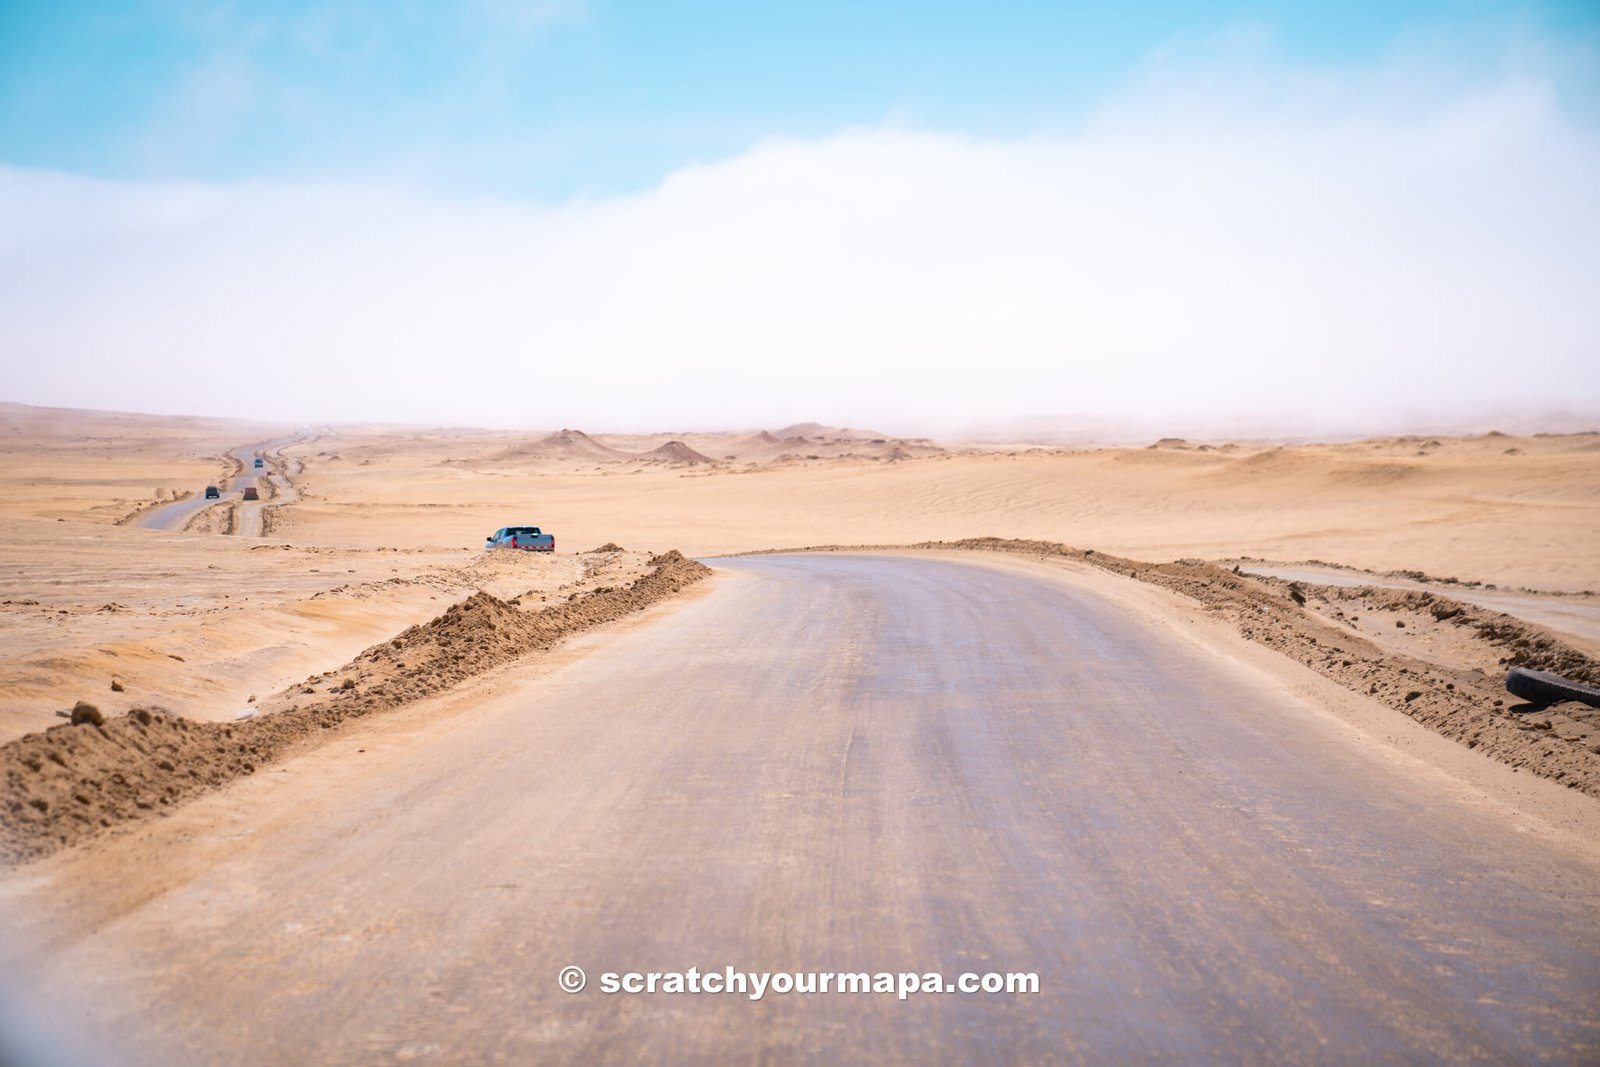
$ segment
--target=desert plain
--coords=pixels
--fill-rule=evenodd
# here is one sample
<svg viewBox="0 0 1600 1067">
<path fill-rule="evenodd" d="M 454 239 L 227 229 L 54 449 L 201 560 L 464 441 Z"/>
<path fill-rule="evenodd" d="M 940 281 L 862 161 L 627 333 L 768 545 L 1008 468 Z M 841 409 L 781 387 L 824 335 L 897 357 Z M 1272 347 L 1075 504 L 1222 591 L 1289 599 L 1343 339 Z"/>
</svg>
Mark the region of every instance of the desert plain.
<svg viewBox="0 0 1600 1067">
<path fill-rule="evenodd" d="M 566 429 L 520 432 L 411 427 L 298 427 L 3 405 L 0 471 L 0 740 L 50 725 L 80 698 L 113 712 L 154 701 L 190 717 L 232 717 L 248 700 L 345 662 L 357 652 L 479 589 L 504 594 L 577 588 L 585 550 L 607 543 L 652 553 L 676 548 L 693 557 L 823 545 L 900 545 L 978 537 L 1037 539 L 1155 562 L 1193 558 L 1337 578 L 1340 566 L 1393 586 L 1415 575 L 1499 587 L 1476 595 L 1488 605 L 1514 607 L 1593 656 L 1600 645 L 1600 433 L 1538 436 L 1391 437 L 1326 444 L 1163 441 L 1144 446 L 1071 449 L 1027 444 L 945 445 L 813 424 L 742 432 L 609 435 Z M 259 536 L 231 536 L 243 504 L 227 499 L 158 530 L 140 525 L 156 507 L 239 475 L 235 451 L 269 457 Z M 512 523 L 540 524 L 559 538 L 555 556 L 509 559 L 481 550 L 488 532 Z"/>
<path fill-rule="evenodd" d="M 13 750 L 6 787 L 14 966 L 55 990 L 108 951 L 94 931 L 130 925 L 117 951 L 167 974 L 147 994 L 198 1007 L 151 1031 L 114 977 L 90 981 L 108 1006 L 91 1029 L 144 1055 L 252 1060 L 214 1032 L 228 1001 L 200 993 L 220 964 L 157 965 L 169 927 L 139 917 L 151 907 L 233 907 L 308 859 L 292 811 L 335 812 L 380 771 L 349 768 L 371 748 L 388 788 L 471 819 L 474 782 L 490 803 L 509 783 L 466 777 L 436 796 L 432 774 L 449 757 L 496 763 L 465 735 L 474 716 L 522 738 L 513 715 L 534 714 L 540 753 L 626 809 L 626 787 L 585 762 L 595 743 L 688 782 L 708 781 L 685 739 L 720 772 L 747 720 L 722 711 L 693 728 L 657 708 L 610 710 L 597 737 L 568 704 L 579 679 L 603 689 L 605 656 L 633 657 L 693 691 L 738 690 L 745 652 L 720 651 L 703 664 L 664 637 L 769 581 L 776 600 L 748 608 L 742 639 L 799 647 L 837 623 L 844 657 L 815 676 L 793 669 L 770 683 L 833 733 L 738 752 L 738 766 L 790 766 L 756 794 L 820 836 L 787 853 L 766 823 L 748 827 L 757 853 L 787 869 L 833 868 L 803 850 L 845 848 L 838 862 L 864 862 L 833 836 L 856 824 L 847 804 L 834 831 L 817 832 L 808 763 L 837 742 L 841 803 L 855 769 L 886 761 L 872 792 L 885 819 L 920 786 L 889 758 L 903 744 L 938 777 L 967 757 L 932 758 L 908 721 L 874 733 L 830 718 L 839 671 L 873 672 L 873 626 L 903 627 L 916 602 L 861 608 L 862 592 L 903 566 L 904 589 L 923 590 L 953 560 L 961 601 L 928 599 L 924 617 L 959 662 L 958 610 L 1018 620 L 1006 646 L 1067 671 L 1123 624 L 1106 617 L 1074 644 L 1033 648 L 1058 621 L 1038 582 L 1137 618 L 1187 667 L 1158 694 L 1174 715 L 1228 705 L 1221 670 L 1270 733 L 1277 700 L 1301 709 L 1301 763 L 1352 782 L 1374 774 L 1371 804 L 1406 804 L 1386 775 L 1426 780 L 1429 842 L 1463 833 L 1473 872 L 1492 867 L 1496 833 L 1530 835 L 1551 853 L 1504 855 L 1518 877 L 1566 879 L 1538 933 L 1565 930 L 1571 941 L 1544 996 L 1548 1028 L 1521 1045 L 1444 993 L 1466 1036 L 1446 1039 L 1428 1028 L 1429 996 L 1384 992 L 1384 1008 L 1340 1002 L 1363 1036 L 1346 1050 L 1428 1049 L 1470 1059 L 1530 1049 L 1576 1063 L 1600 1047 L 1594 910 L 1600 878 L 1600 713 L 1577 702 L 1530 708 L 1502 689 L 1506 666 L 1521 663 L 1600 683 L 1600 433 L 1411 435 L 1328 442 L 1169 439 L 1111 447 L 930 440 L 820 424 L 643 434 L 556 427 L 522 431 L 406 426 L 306 426 L 37 408 L 0 404 L 0 742 Z M 332 1049 L 352 1061 L 485 1052 L 581 1060 L 606 1036 L 615 1057 L 662 1050 L 642 1015 L 515 1031 L 498 1045 L 452 1023 L 433 1046 L 399 1016 L 359 1036 L 339 1022 L 366 1010 L 336 996 L 316 1021 L 337 1043 L 308 1047 L 268 1011 L 246 1028 L 275 1061 Z M 151 729 L 219 730 L 203 775 L 148 802 L 117 764 Z M 779 1048 L 779 1058 L 815 1059 L 834 1047 L 786 1008 L 779 1046 L 721 1042 L 738 1015 L 696 1021 L 700 1055 Z M 1057 1049 L 1016 1006 L 972 1032 L 1028 1037 L 993 1046 L 953 1038 L 958 1060 Z M 1171 755 L 1114 738 L 1179 736 L 1130 714 L 1124 733 L 1090 738 L 1106 775 Z M 66 754 L 49 821 L 26 811 L 28 744 Z M 321 714 L 312 732 L 226 756 L 232 729 Z M 558 539 L 553 554 L 485 551 L 485 535 L 514 524 L 538 525 Z M 866 888 L 824 915 L 786 898 L 765 904 L 806 930 L 883 903 Z M 588 829 L 649 860 L 662 843 L 598 820 Z M 726 866 L 735 858 L 685 838 L 671 862 Z M 888 923 L 897 930 L 946 898 L 924 885 Z M 1025 807 L 1011 768 L 962 769 Z M 308 828 L 328 864 L 354 828 Z M 1295 1058 L 1304 1047 L 1263 1037 L 1246 1056 Z M 1148 1048 L 1091 1031 L 1086 1055 Z M 1097 686 L 1091 671 L 1067 691 L 1027 699 L 1072 703 Z M 240 858 L 259 823 L 288 841 Z M 593 846 L 561 838 L 562 864 L 581 866 Z M 1261 870 L 1282 905 L 1305 891 Z M 495 1001 L 457 990 L 458 1018 Z M 1289 1014 L 1306 1028 L 1325 1023 L 1303 998 Z M 1526 950 L 1478 939 L 1477 949 L 1509 960 Z M 590 874 L 634 884 L 601 856 Z M 377 833 L 395 862 L 425 861 Z M 1235 753 L 1256 740 L 1191 738 Z M 1227 1051 L 1174 1038 L 1167 1053 Z M 871 1050 L 889 1060 L 923 1046 L 890 1044 Z M 1179 879 L 1168 887 L 1190 899 L 1211 890 Z M 872 1020 L 828 1017 L 846 1037 Z M 1182 1029 L 1169 1002 L 1152 1025 Z M 548 633 L 528 618 L 572 618 Z M 503 825 L 489 845 L 516 853 Z M 327 988 L 336 967 L 293 996 Z M 382 941 L 381 922 L 353 936 Z M 572 923 L 600 921 L 576 904 Z"/>
</svg>

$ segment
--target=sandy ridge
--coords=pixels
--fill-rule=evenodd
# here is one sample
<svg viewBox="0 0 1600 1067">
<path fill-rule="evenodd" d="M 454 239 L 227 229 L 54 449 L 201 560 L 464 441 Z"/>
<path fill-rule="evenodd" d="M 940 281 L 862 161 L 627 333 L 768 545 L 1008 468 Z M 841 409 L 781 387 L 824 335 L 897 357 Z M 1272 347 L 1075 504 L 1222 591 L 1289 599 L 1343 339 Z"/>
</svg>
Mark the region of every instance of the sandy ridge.
<svg viewBox="0 0 1600 1067">
<path fill-rule="evenodd" d="M 1216 562 L 1283 568 L 1312 567 L 1371 578 L 1383 578 L 1416 582 L 1434 586 L 1455 587 L 1463 589 L 1513 592 L 1552 598 L 1584 599 L 1600 596 L 1600 592 L 1590 589 L 1541 589 L 1447 576 L 1434 575 L 1418 569 L 1392 569 L 1376 572 L 1345 564 L 1320 559 L 1288 560 L 1259 559 L 1251 556 L 1241 556 Z"/>
<path fill-rule="evenodd" d="M 241 777 L 345 721 L 381 712 L 443 691 L 463 681 L 596 626 L 633 614 L 707 576 L 711 570 L 673 550 L 650 559 L 650 570 L 627 586 L 596 588 L 539 611 L 479 591 L 433 619 L 370 648 L 341 669 L 311 678 L 266 702 L 256 717 L 230 723 L 194 721 L 143 707 L 109 720 L 90 710 L 75 716 L 77 720 L 0 745 L 0 775 L 6 783 L 7 802 L 0 810 L 0 859 L 13 864 L 36 859 L 94 836 L 114 826 L 146 818 Z"/>
<path fill-rule="evenodd" d="M 1331 603 L 1359 603 L 1383 610 L 1423 615 L 1468 630 L 1474 638 L 1504 652 L 1497 665 L 1508 667 L 1525 667 L 1552 672 L 1592 685 L 1600 682 L 1600 663 L 1542 628 L 1503 612 L 1495 611 L 1426 590 L 1390 589 L 1384 587 L 1329 585 L 1264 577 L 1254 579 L 1286 591 L 1292 600 L 1295 592 Z"/>
</svg>

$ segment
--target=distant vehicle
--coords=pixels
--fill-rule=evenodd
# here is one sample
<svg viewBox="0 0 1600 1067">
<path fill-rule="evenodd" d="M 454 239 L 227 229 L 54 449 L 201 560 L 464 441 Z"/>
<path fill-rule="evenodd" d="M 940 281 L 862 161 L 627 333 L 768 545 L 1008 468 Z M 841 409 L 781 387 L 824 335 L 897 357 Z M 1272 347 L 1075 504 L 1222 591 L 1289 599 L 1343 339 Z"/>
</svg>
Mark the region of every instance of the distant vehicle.
<svg viewBox="0 0 1600 1067">
<path fill-rule="evenodd" d="M 220 499 L 220 490 L 218 486 L 214 485 L 206 486 L 204 493 L 204 499 Z"/>
<path fill-rule="evenodd" d="M 486 543 L 486 549 L 501 548 L 508 548 L 531 551 L 542 551 L 553 552 L 555 548 L 555 539 L 553 535 L 544 533 L 536 526 L 514 526 L 499 529 L 489 536 Z"/>
<path fill-rule="evenodd" d="M 254 501 L 259 500 L 259 495 L 257 487 L 252 486 L 243 489 L 242 499 L 246 501 Z"/>
<path fill-rule="evenodd" d="M 259 469 L 264 468 L 264 459 L 261 457 L 256 457 L 254 461 L 254 468 Z"/>
</svg>

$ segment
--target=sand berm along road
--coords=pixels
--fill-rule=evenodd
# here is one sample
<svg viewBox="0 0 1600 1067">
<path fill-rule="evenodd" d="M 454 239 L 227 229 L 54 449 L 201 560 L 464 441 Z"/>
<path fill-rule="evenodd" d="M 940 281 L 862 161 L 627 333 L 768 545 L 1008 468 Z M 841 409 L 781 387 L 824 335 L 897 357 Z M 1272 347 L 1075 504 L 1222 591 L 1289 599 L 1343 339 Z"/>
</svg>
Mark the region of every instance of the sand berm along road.
<svg viewBox="0 0 1600 1067">
<path fill-rule="evenodd" d="M 754 1061 L 1065 1062 L 1594 1062 L 1600 1054 L 1600 865 L 1594 850 L 1466 796 L 1460 781 L 1356 735 L 1348 723 L 1290 694 L 1246 660 L 1217 654 L 1097 593 L 1092 578 L 944 558 L 839 554 L 731 559 L 684 601 L 341 734 L 319 749 L 93 848 L 59 854 L 0 882 L 9 972 L 36 976 L 41 1000 L 131 1062 L 614 1062 Z M 626 996 L 600 992 L 601 973 L 727 967 L 778 971 L 1037 972 L 1038 995 Z M 556 975 L 573 964 L 591 976 L 583 993 L 563 993 Z"/>
</svg>

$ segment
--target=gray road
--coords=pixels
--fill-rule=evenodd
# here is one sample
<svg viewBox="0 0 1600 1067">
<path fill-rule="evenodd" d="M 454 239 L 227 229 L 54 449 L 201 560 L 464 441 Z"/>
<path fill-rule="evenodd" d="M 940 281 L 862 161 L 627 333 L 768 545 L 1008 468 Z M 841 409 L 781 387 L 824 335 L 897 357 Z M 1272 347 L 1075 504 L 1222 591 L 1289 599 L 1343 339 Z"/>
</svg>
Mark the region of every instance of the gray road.
<svg viewBox="0 0 1600 1067">
<path fill-rule="evenodd" d="M 114 918 L 92 920 L 13 966 L 132 1062 L 1003 1062 L 1172 1063 L 1595 1062 L 1600 1058 L 1600 875 L 1489 812 L 1467 806 L 1309 712 L 1094 597 L 1020 575 L 934 559 L 822 555 L 719 561 L 732 575 L 661 622 L 620 633 L 553 675 L 495 681 L 468 712 L 435 725 L 348 739 L 230 795 L 233 823 L 204 853 L 159 855 L 163 885 Z M 1038 995 L 801 996 L 605 995 L 601 973 L 731 967 L 756 970 L 1037 972 Z M 5 896 L 6 918 L 34 944 L 27 894 L 92 894 L 67 872 Z M 573 996 L 557 989 L 557 971 L 571 963 L 587 969 L 590 987 Z"/>
<path fill-rule="evenodd" d="M 216 500 L 209 500 L 204 497 L 204 487 L 200 487 L 194 495 L 147 511 L 134 520 L 134 525 L 145 528 L 176 531 L 185 529 L 199 512 L 220 502 Z M 227 499 L 237 498 L 238 493 L 226 492 L 222 495 Z M 227 480 L 223 479 L 217 483 L 220 489 Z"/>
<path fill-rule="evenodd" d="M 292 487 L 283 471 L 284 463 L 278 455 L 282 447 L 301 439 L 298 435 L 238 447 L 229 454 L 244 467 L 240 474 L 219 479 L 217 483 L 222 494 L 219 500 L 205 500 L 203 485 L 191 497 L 152 509 L 139 517 L 134 524 L 140 527 L 173 531 L 186 529 L 197 514 L 206 508 L 236 501 L 239 509 L 237 535 L 256 537 L 263 535 L 261 510 L 265 503 L 243 502 L 241 498 L 244 487 L 255 485 L 264 488 L 269 481 L 281 495 L 294 496 Z M 267 458 L 268 467 L 257 471 L 252 464 L 257 454 Z M 277 503 L 287 502 L 280 498 Z"/>
</svg>

